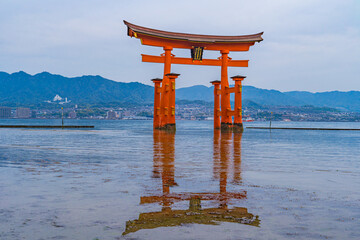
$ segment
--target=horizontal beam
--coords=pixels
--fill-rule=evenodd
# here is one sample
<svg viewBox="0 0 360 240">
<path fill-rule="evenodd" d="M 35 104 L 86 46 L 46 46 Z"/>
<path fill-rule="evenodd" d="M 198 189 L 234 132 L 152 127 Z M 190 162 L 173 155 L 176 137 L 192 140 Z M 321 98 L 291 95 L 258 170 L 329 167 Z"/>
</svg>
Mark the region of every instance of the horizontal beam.
<svg viewBox="0 0 360 240">
<path fill-rule="evenodd" d="M 246 194 L 246 190 L 238 193 L 227 192 L 225 193 L 171 193 L 163 195 L 151 196 L 146 196 L 140 197 L 140 204 L 162 202 L 166 200 L 177 201 L 181 201 L 194 199 L 200 199 L 205 201 L 208 200 L 213 200 L 234 199 L 241 199 L 246 198 L 247 192 Z"/>
<path fill-rule="evenodd" d="M 235 111 L 230 109 L 227 109 L 226 112 L 227 116 L 234 116 L 235 115 Z"/>
<path fill-rule="evenodd" d="M 188 58 L 172 57 L 171 59 L 171 63 L 174 64 L 196 65 L 211 66 L 221 66 L 222 62 L 218 59 L 204 59 L 201 61 L 191 59 L 193 58 Z M 142 54 L 142 61 L 145 62 L 160 63 L 164 63 L 165 61 L 165 57 L 163 56 L 158 56 L 148 55 Z M 250 60 L 230 60 L 229 58 L 228 62 L 228 66 L 231 67 L 248 67 L 248 61 Z"/>
<path fill-rule="evenodd" d="M 187 41 L 171 39 L 161 38 L 147 35 L 139 33 L 137 33 L 136 38 L 140 39 L 141 44 L 151 46 L 163 47 L 168 46 L 175 48 L 187 49 L 191 49 L 195 46 L 199 45 L 199 44 L 207 50 L 213 50 L 218 51 L 222 50 L 237 51 L 249 51 L 250 46 L 252 46 L 256 43 L 254 41 L 248 42 L 221 42 L 215 42 L 203 43 Z"/>
<path fill-rule="evenodd" d="M 231 94 L 229 93 L 235 93 L 235 88 L 233 87 L 225 87 L 226 94 L 227 93 Z"/>
</svg>

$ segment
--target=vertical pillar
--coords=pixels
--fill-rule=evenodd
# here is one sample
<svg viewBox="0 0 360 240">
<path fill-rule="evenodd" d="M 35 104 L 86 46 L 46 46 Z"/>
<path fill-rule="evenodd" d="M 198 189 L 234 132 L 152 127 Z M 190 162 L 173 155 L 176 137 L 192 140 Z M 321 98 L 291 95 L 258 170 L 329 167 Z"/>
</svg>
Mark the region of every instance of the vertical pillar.
<svg viewBox="0 0 360 240">
<path fill-rule="evenodd" d="M 243 132 L 242 112 L 242 81 L 247 77 L 243 76 L 238 75 L 231 77 L 235 82 L 235 100 L 234 119 L 233 130 L 236 132 Z"/>
<path fill-rule="evenodd" d="M 161 91 L 161 87 L 160 85 L 163 79 L 157 78 L 151 80 L 154 84 L 154 106 L 153 123 L 153 128 L 158 128 L 160 125 L 160 105 Z"/>
<path fill-rule="evenodd" d="M 168 102 L 168 98 L 169 98 L 167 93 L 169 90 L 169 78 L 165 75 L 171 72 L 171 52 L 173 48 L 169 46 L 166 46 L 163 48 L 165 52 L 164 55 L 165 59 L 164 66 L 164 74 L 162 83 L 161 94 L 160 119 L 160 123 L 159 128 L 164 127 L 168 122 L 168 107 L 169 103 Z"/>
<path fill-rule="evenodd" d="M 214 129 L 219 129 L 221 126 L 221 119 L 220 100 L 220 81 L 212 81 L 211 83 L 213 84 L 214 88 Z"/>
<path fill-rule="evenodd" d="M 175 111 L 175 80 L 180 74 L 173 73 L 169 73 L 165 75 L 168 77 L 169 81 L 169 97 L 168 104 L 169 102 L 168 109 L 168 118 L 166 126 L 166 130 L 172 131 L 176 131 Z"/>
<path fill-rule="evenodd" d="M 230 100 L 230 95 L 227 89 L 229 87 L 228 78 L 228 58 L 229 50 L 221 50 L 220 53 L 222 54 L 221 61 L 222 59 L 221 72 L 221 129 L 225 129 L 225 130 L 231 127 L 232 123 L 231 116 L 228 116 L 227 109 L 231 109 Z"/>
</svg>

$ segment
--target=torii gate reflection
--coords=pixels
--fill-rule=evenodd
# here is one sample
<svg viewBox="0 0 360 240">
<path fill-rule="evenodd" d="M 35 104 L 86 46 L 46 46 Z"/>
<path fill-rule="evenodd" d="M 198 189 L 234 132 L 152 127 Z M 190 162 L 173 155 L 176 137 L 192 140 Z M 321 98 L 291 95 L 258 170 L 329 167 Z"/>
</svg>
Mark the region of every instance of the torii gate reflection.
<svg viewBox="0 0 360 240">
<path fill-rule="evenodd" d="M 232 177 L 232 182 L 241 183 L 241 143 L 242 133 L 222 132 L 221 134 L 220 130 L 214 130 L 213 147 L 213 178 L 219 180 L 219 192 L 192 193 L 187 192 L 183 193 L 173 193 L 170 191 L 171 187 L 176 186 L 175 177 L 175 134 L 163 131 L 154 130 L 153 137 L 154 142 L 153 165 L 153 178 L 162 178 L 162 193 L 157 195 L 140 197 L 140 204 L 147 204 L 156 203 L 162 205 L 162 210 L 158 212 L 141 213 L 138 219 L 126 222 L 126 229 L 123 233 L 123 235 L 143 229 L 151 229 L 159 227 L 176 226 L 187 223 L 210 224 L 215 224 L 218 222 L 231 222 L 245 224 L 255 226 L 259 226 L 260 222 L 259 217 L 247 212 L 247 208 L 237 207 L 229 208 L 229 204 L 230 200 L 243 199 L 247 197 L 246 191 L 232 192 L 227 192 L 227 187 L 228 179 Z M 171 210 L 172 204 L 179 201 L 189 201 L 189 208 L 184 210 Z M 210 200 L 218 202 L 218 207 L 212 208 L 201 208 L 201 201 L 207 201 Z M 229 173 L 232 168 L 232 174 Z"/>
</svg>

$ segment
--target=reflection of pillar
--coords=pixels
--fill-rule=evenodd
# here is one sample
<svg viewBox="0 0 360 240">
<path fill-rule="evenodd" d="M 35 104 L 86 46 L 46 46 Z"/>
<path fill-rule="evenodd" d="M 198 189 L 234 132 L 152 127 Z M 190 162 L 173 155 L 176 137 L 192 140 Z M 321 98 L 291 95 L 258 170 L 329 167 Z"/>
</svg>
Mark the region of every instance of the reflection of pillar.
<svg viewBox="0 0 360 240">
<path fill-rule="evenodd" d="M 200 211 L 201 209 L 201 198 L 198 198 L 194 197 L 196 198 L 191 198 L 189 202 L 189 210 L 194 211 Z"/>
<path fill-rule="evenodd" d="M 227 206 L 227 194 L 226 196 L 227 191 L 226 186 L 227 188 L 228 167 L 230 151 L 230 146 L 232 137 L 232 133 L 230 132 L 223 132 L 221 133 L 220 152 L 220 195 L 221 197 L 220 202 L 221 200 L 220 206 L 224 208 L 228 207 Z"/>
<path fill-rule="evenodd" d="M 221 133 L 219 129 L 214 129 L 213 148 L 213 175 L 214 179 L 219 179 L 220 165 L 220 147 Z"/>
<path fill-rule="evenodd" d="M 160 178 L 161 170 L 161 149 L 162 147 L 160 141 L 160 131 L 156 130 L 154 130 L 153 133 L 153 178 Z"/>
<path fill-rule="evenodd" d="M 176 185 L 174 177 L 175 167 L 174 168 L 175 154 L 175 134 L 164 131 L 154 130 L 154 172 L 155 170 L 155 165 L 161 171 L 162 187 L 162 195 L 164 196 L 170 194 L 170 187 Z M 162 203 L 164 207 L 170 206 L 172 202 L 168 199 L 164 199 Z"/>
<path fill-rule="evenodd" d="M 236 76 L 231 77 L 235 82 L 235 100 L 234 119 L 234 131 L 237 132 L 241 132 L 243 131 L 242 114 L 242 81 L 247 77 L 238 75 Z"/>
<path fill-rule="evenodd" d="M 227 93 L 227 88 L 229 87 L 228 78 L 228 58 L 229 50 L 221 50 L 222 57 L 221 58 L 222 62 L 221 69 L 221 128 L 225 128 L 226 129 L 232 126 L 231 116 L 228 116 L 227 109 L 231 109 L 230 100 L 230 95 L 228 91 Z"/>
<path fill-rule="evenodd" d="M 170 193 L 170 187 L 177 185 L 175 182 L 175 175 L 174 177 L 175 169 L 174 163 L 175 161 L 175 134 L 160 130 L 154 129 L 153 134 L 153 178 L 161 178 L 162 186 L 162 190 L 161 197 L 156 196 L 146 197 L 141 197 L 141 204 L 146 203 L 154 202 L 158 202 L 162 204 L 162 210 L 165 211 L 169 210 L 175 199 L 168 197 Z"/>
<path fill-rule="evenodd" d="M 161 89 L 160 85 L 162 80 L 163 79 L 157 78 L 151 80 L 154 82 L 154 109 L 153 122 L 153 126 L 154 128 L 158 128 L 160 125 L 160 99 Z"/>
<path fill-rule="evenodd" d="M 233 181 L 236 183 L 240 183 L 241 181 L 241 143 L 242 133 L 240 132 L 238 133 L 234 133 L 233 138 Z"/>
<path fill-rule="evenodd" d="M 169 78 L 169 96 L 168 115 L 168 119 L 167 124 L 166 126 L 167 130 L 175 131 L 176 130 L 175 119 L 175 80 L 180 74 L 173 73 L 169 73 L 165 75 Z"/>
<path fill-rule="evenodd" d="M 165 126 L 168 122 L 168 110 L 169 102 L 168 104 L 169 78 L 165 75 L 171 72 L 171 52 L 173 48 L 168 46 L 167 46 L 163 48 L 165 52 L 164 57 L 165 58 L 164 65 L 164 74 L 162 83 L 161 96 L 161 104 L 160 109 L 161 107 L 160 114 L 160 127 L 161 127 Z"/>
<path fill-rule="evenodd" d="M 214 85 L 214 129 L 217 129 L 221 127 L 221 123 L 220 116 L 221 118 L 220 101 L 220 81 L 214 81 L 210 82 Z"/>
</svg>

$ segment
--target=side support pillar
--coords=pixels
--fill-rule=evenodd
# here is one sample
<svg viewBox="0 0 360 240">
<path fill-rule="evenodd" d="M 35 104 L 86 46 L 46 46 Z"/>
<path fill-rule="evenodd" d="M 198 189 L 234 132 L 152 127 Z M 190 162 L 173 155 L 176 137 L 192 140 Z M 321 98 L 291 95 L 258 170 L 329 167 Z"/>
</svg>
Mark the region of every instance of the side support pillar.
<svg viewBox="0 0 360 240">
<path fill-rule="evenodd" d="M 175 80 L 180 74 L 173 73 L 169 73 L 165 75 L 168 77 L 169 81 L 169 89 L 168 93 L 169 97 L 168 104 L 169 102 L 168 109 L 168 122 L 165 126 L 166 130 L 172 131 L 176 131 L 175 109 Z"/>
<path fill-rule="evenodd" d="M 221 129 L 223 130 L 227 130 L 232 127 L 232 120 L 231 116 L 228 116 L 227 111 L 227 109 L 231 109 L 230 100 L 230 94 L 225 90 L 229 87 L 228 78 L 228 58 L 229 50 L 220 50 L 221 54 L 222 54 L 221 58 L 222 62 L 221 69 Z"/>
<path fill-rule="evenodd" d="M 161 91 L 161 87 L 160 85 L 163 79 L 157 78 L 151 80 L 154 84 L 154 105 L 153 124 L 153 128 L 158 128 L 160 125 L 160 107 Z"/>
<path fill-rule="evenodd" d="M 221 82 L 219 81 L 212 81 L 211 83 L 213 84 L 214 88 L 214 129 L 220 129 L 221 127 L 221 118 L 220 101 L 220 86 Z"/>
<path fill-rule="evenodd" d="M 235 82 L 235 106 L 234 113 L 235 111 L 234 118 L 233 131 L 236 132 L 243 132 L 242 112 L 242 81 L 247 77 L 238 75 L 236 76 L 231 77 Z"/>
</svg>

